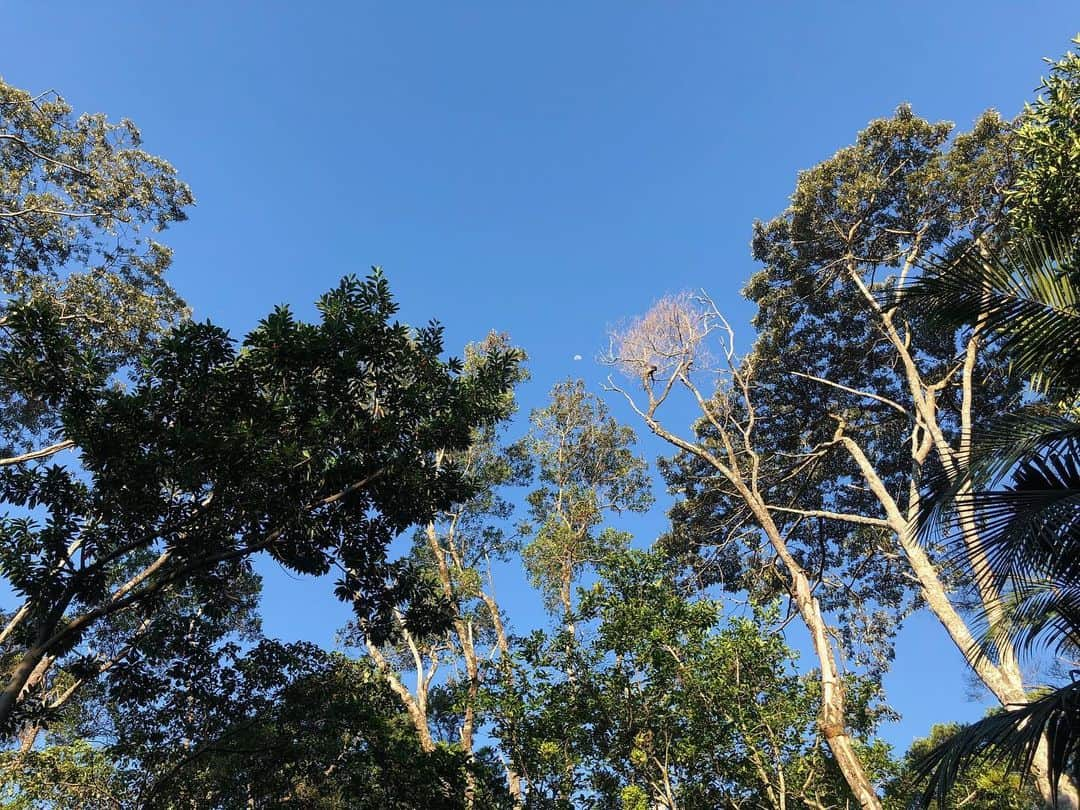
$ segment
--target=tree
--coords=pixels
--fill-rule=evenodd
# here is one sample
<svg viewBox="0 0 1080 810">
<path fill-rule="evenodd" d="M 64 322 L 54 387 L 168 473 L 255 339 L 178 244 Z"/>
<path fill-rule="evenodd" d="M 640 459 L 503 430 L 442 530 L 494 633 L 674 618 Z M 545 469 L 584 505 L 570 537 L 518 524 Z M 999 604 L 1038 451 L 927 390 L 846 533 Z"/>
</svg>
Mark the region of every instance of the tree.
<svg viewBox="0 0 1080 810">
<path fill-rule="evenodd" d="M 814 636 L 825 631 L 831 614 L 849 659 L 878 670 L 889 664 L 891 634 L 910 608 L 923 603 L 936 616 L 982 682 L 1004 704 L 1025 700 L 1024 682 L 1015 652 L 1004 648 L 993 658 L 975 654 L 976 631 L 963 616 L 969 602 L 994 607 L 1001 596 L 980 576 L 965 581 L 952 559 L 919 543 L 914 528 L 922 479 L 937 470 L 956 482 L 971 451 L 974 425 L 1019 401 L 1020 385 L 979 328 L 956 331 L 933 326 L 923 310 L 898 298 L 927 256 L 988 251 L 1009 240 L 1014 232 L 1008 216 L 1016 159 L 1012 129 L 993 112 L 982 115 L 970 133 L 951 136 L 951 125 L 927 123 L 902 106 L 892 118 L 872 122 L 853 144 L 799 177 L 790 208 L 771 222 L 755 224 L 753 255 L 764 265 L 743 291 L 757 306 L 757 342 L 743 359 L 727 347 L 726 380 L 716 394 L 693 383 L 690 368 L 707 331 L 720 323 L 710 303 L 669 320 L 671 331 L 683 323 L 696 324 L 697 333 L 657 343 L 666 362 L 649 361 L 633 339 L 620 342 L 616 358 L 638 380 L 647 361 L 662 368 L 645 382 L 649 403 L 639 408 L 649 425 L 683 451 L 670 467 L 671 483 L 688 493 L 678 513 L 687 519 L 676 541 L 684 552 L 706 558 L 717 537 L 734 539 L 743 552 L 721 556 L 721 573 L 745 577 L 745 562 L 776 572 Z M 678 437 L 658 421 L 656 411 L 677 384 L 690 389 L 704 416 L 693 440 Z M 986 568 L 976 523 L 963 525 L 964 569 L 978 573 Z M 826 686 L 821 724 L 827 736 L 842 728 L 842 705 Z M 878 806 L 853 759 L 837 756 L 866 807 Z M 1044 747 L 1036 763 L 1041 794 L 1051 797 Z M 815 641 L 820 661 L 836 660 L 826 632 Z"/>
<path fill-rule="evenodd" d="M 15 754 L 8 752 L 0 755 L 0 772 L 5 780 L 0 791 L 0 806 L 5 810 L 47 810 L 58 807 L 78 807 L 87 810 L 117 810 L 126 806 L 129 794 L 123 778 L 106 752 L 86 741 L 80 740 L 68 744 L 52 746 L 40 751 L 31 751 Z"/>
<path fill-rule="evenodd" d="M 93 348 L 99 360 L 112 369 L 137 354 L 147 339 L 159 334 L 186 312 L 185 306 L 163 277 L 171 262 L 171 251 L 147 235 L 186 218 L 185 210 L 195 202 L 190 191 L 166 161 L 142 151 L 140 131 L 127 119 L 112 124 L 102 114 L 73 116 L 71 107 L 54 91 L 34 96 L 0 81 L 0 295 L 0 343 L 12 338 L 7 321 L 14 307 L 46 301 L 55 307 L 59 324 L 83 349 Z M 9 450 L 33 440 L 42 431 L 53 427 L 55 414 L 4 381 L 0 386 L 0 440 Z"/>
<path fill-rule="evenodd" d="M 634 431 L 617 423 L 599 398 L 587 392 L 582 380 L 560 382 L 551 391 L 549 405 L 531 413 L 532 430 L 525 444 L 535 461 L 540 486 L 528 495 L 533 538 L 523 551 L 523 560 L 535 587 L 540 589 L 549 607 L 558 607 L 567 618 L 573 611 L 573 586 L 585 568 L 628 542 L 628 536 L 611 528 L 600 528 L 607 513 L 644 512 L 652 504 L 645 461 L 633 454 Z M 570 638 L 574 633 L 573 622 L 564 622 Z"/>
<path fill-rule="evenodd" d="M 761 571 L 754 586 L 746 576 L 743 580 L 759 603 L 779 586 L 807 628 L 819 666 L 820 697 L 819 728 L 855 798 L 863 808 L 879 808 L 879 800 L 866 763 L 862 761 L 849 726 L 849 706 L 839 660 L 817 590 L 824 567 L 805 559 L 797 545 L 799 522 L 788 523 L 785 512 L 775 512 L 766 474 L 770 472 L 769 456 L 759 450 L 755 430 L 760 423 L 753 392 L 757 389 L 755 365 L 736 361 L 732 331 L 711 301 L 683 295 L 660 300 L 650 311 L 613 337 L 611 362 L 639 385 L 647 401 L 639 405 L 633 394 L 611 381 L 610 388 L 623 394 L 632 408 L 655 434 L 683 452 L 693 466 L 706 468 L 692 473 L 693 480 L 704 483 L 723 509 L 724 530 L 733 542 L 747 545 L 744 554 Z M 678 385 L 690 392 L 704 417 L 695 427 L 696 438 L 691 441 L 671 431 L 659 419 L 658 412 Z M 707 398 L 695 380 L 698 369 L 709 369 L 712 363 L 707 341 L 720 329 L 728 335 L 721 348 L 725 368 L 713 395 Z M 769 550 L 761 549 L 763 536 Z"/>
<path fill-rule="evenodd" d="M 130 771 L 132 784 L 142 785 L 140 806 L 170 808 L 238 807 L 401 808 L 431 807 L 440 810 L 462 810 L 475 804 L 467 799 L 470 789 L 482 797 L 475 806 L 492 809 L 503 807 L 499 787 L 484 769 L 491 764 L 468 759 L 462 751 L 447 747 L 423 748 L 396 698 L 367 663 L 325 653 L 311 645 L 281 645 L 265 642 L 234 665 L 238 686 L 230 679 L 209 694 L 215 701 L 190 712 L 203 721 L 199 736 L 191 737 L 185 729 L 162 741 L 154 713 L 144 727 L 156 730 L 133 761 L 140 771 Z"/>
<path fill-rule="evenodd" d="M 397 308 L 379 271 L 363 281 L 350 277 L 319 301 L 320 323 L 299 323 L 286 308 L 278 308 L 235 349 L 226 333 L 210 324 L 183 323 L 148 349 L 125 389 L 108 386 L 106 371 L 57 325 L 60 315 L 54 302 L 37 302 L 12 313 L 13 342 L 0 362 L 9 369 L 46 369 L 40 380 L 27 371 L 18 381 L 46 399 L 59 396 L 61 429 L 79 450 L 79 468 L 37 462 L 10 465 L 0 473 L 0 491 L 8 505 L 25 512 L 5 518 L 0 533 L 0 570 L 24 602 L 0 630 L 6 682 L 0 698 L 0 725 L 8 735 L 43 711 L 40 686 L 53 667 L 77 671 L 82 682 L 116 665 L 95 653 L 94 637 L 122 620 L 137 628 L 154 620 L 162 603 L 184 589 L 205 606 L 249 573 L 251 556 L 264 551 L 294 571 L 319 575 L 339 567 L 338 596 L 352 603 L 372 629 L 392 634 L 396 606 L 415 630 L 437 623 L 441 614 L 404 563 L 387 560 L 387 545 L 395 534 L 465 496 L 467 484 L 456 464 L 438 461 L 438 454 L 467 447 L 475 429 L 499 419 L 517 360 L 516 353 L 494 349 L 466 376 L 457 360 L 443 360 L 441 329 L 435 324 L 416 331 L 392 320 Z"/>
<path fill-rule="evenodd" d="M 477 755 L 477 734 L 484 718 L 486 683 L 504 676 L 511 648 L 504 617 L 495 596 L 491 564 L 508 561 L 521 547 L 517 533 L 507 529 L 515 508 L 501 493 L 507 487 L 525 484 L 531 467 L 520 447 L 501 447 L 502 426 L 488 425 L 474 430 L 471 444 L 464 450 L 447 452 L 443 458 L 454 463 L 473 486 L 470 496 L 441 510 L 415 534 L 410 558 L 433 592 L 450 607 L 451 622 L 445 631 L 419 636 L 410 632 L 401 613 L 395 614 L 398 634 L 394 643 L 384 645 L 360 623 L 352 624 L 346 637 L 362 645 L 410 717 L 424 751 L 434 751 L 440 740 L 454 743 L 469 759 Z M 506 350 L 509 343 L 505 335 L 491 334 L 484 343 L 466 348 L 465 370 L 466 375 L 494 349 Z M 517 806 L 524 802 L 520 775 L 507 763 L 507 784 Z M 507 394 L 503 415 L 508 417 L 516 408 L 512 393 Z M 474 806 L 474 786 L 469 784 L 466 805 Z M 413 687 L 406 685 L 406 673 L 414 674 Z M 520 368 L 515 382 L 525 379 L 525 368 Z"/>
<path fill-rule="evenodd" d="M 1048 235 L 1068 241 L 1079 235 L 1076 212 L 1080 206 L 1080 138 L 1076 123 L 1077 112 L 1080 108 L 1080 57 L 1068 50 L 1060 60 L 1046 60 L 1050 65 L 1050 74 L 1041 83 L 1039 97 L 1027 107 L 1019 120 L 1016 134 L 1017 150 L 1020 156 L 1016 179 L 1008 194 L 1014 219 L 1023 229 L 1044 236 Z M 1072 41 L 1080 45 L 1080 35 Z"/>
<path fill-rule="evenodd" d="M 1008 195 L 1011 219 L 1022 235 L 1014 243 L 994 251 L 964 252 L 954 258 L 932 262 L 909 294 L 941 326 L 981 332 L 1002 351 L 1016 374 L 1027 382 L 1036 398 L 1020 406 L 1001 409 L 976 436 L 969 456 L 953 480 L 931 479 L 921 517 L 927 527 L 944 517 L 947 546 L 962 541 L 952 527 L 978 521 L 984 527 L 976 542 L 987 564 L 971 572 L 978 586 L 1000 597 L 978 611 L 986 630 L 971 654 L 985 658 L 1032 651 L 1043 645 L 1074 658 L 1080 646 L 1080 579 L 1077 575 L 1077 494 L 1080 490 L 1080 432 L 1077 428 L 1080 387 L 1076 361 L 1080 356 L 1080 277 L 1077 270 L 1076 222 L 1080 216 L 1080 161 L 1075 123 L 1080 113 L 1080 60 L 1071 51 L 1052 65 L 1041 95 L 1021 115 L 1016 138 L 1018 176 Z M 1028 768 L 1042 758 L 1046 747 L 1050 787 L 1073 799 L 1078 775 L 1080 699 L 1074 683 L 1031 699 L 1022 695 L 1007 704 L 1009 708 L 963 730 L 928 754 L 921 766 L 933 774 L 929 790 L 941 798 L 961 779 L 964 768 L 989 755 Z"/>
<path fill-rule="evenodd" d="M 982 527 L 979 543 L 988 565 L 974 574 L 1001 596 L 998 603 L 984 608 L 985 632 L 975 653 L 991 657 L 1001 650 L 1031 651 L 1044 644 L 1075 661 L 1080 648 L 1080 384 L 1080 268 L 1076 249 L 1063 239 L 1042 236 L 992 256 L 961 255 L 957 260 L 932 265 L 910 293 L 945 325 L 975 324 L 999 345 L 1039 398 L 989 423 L 979 434 L 959 480 L 931 482 L 922 517 L 929 527 L 940 518 L 948 543 L 957 544 L 953 525 L 978 521 Z M 1049 750 L 1049 777 L 1052 788 L 1080 777 L 1080 688 L 1075 681 L 1029 700 L 1016 701 L 1005 710 L 961 730 L 924 755 L 919 772 L 931 775 L 928 791 L 942 801 L 972 763 L 989 757 L 1029 771 L 1043 739 Z"/>
<path fill-rule="evenodd" d="M 286 644 L 263 639 L 244 653 L 235 645 L 217 646 L 194 667 L 188 664 L 162 700 L 145 700 L 136 690 L 110 700 L 106 707 L 113 720 L 113 733 L 98 737 L 96 747 L 81 739 L 37 751 L 5 754 L 13 784 L 13 807 L 36 808 L 50 806 L 166 808 L 170 810 L 243 807 L 372 808 L 464 810 L 468 784 L 482 797 L 477 806 L 493 809 L 506 806 L 488 763 L 468 760 L 461 752 L 444 746 L 424 751 L 395 697 L 370 666 L 304 643 Z M 50 771 L 67 776 L 61 783 L 48 783 Z"/>
<path fill-rule="evenodd" d="M 524 566 L 560 629 L 549 636 L 539 631 L 520 642 L 492 689 L 494 732 L 524 784 L 529 807 L 569 807 L 581 785 L 579 713 L 571 709 L 584 695 L 577 673 L 582 664 L 575 620 L 575 586 L 583 574 L 613 550 L 626 546 L 630 536 L 604 524 L 611 514 L 646 511 L 652 500 L 644 460 L 634 454 L 634 431 L 615 422 L 600 399 L 586 391 L 583 381 L 567 381 L 554 385 L 548 405 L 531 413 L 532 429 L 518 450 L 526 452 L 535 470 L 536 487 L 527 495 L 530 522 L 520 528 L 523 535 L 532 537 L 521 552 Z"/>
<path fill-rule="evenodd" d="M 582 723 L 590 730 L 588 756 L 595 807 L 614 807 L 636 794 L 647 798 L 648 807 L 690 810 L 720 807 L 822 808 L 847 806 L 852 798 L 830 754 L 814 730 L 819 689 L 816 674 L 798 675 L 795 655 L 779 635 L 766 629 L 777 620 L 776 604 L 724 619 L 720 601 L 692 593 L 661 554 L 625 551 L 612 554 L 600 567 L 599 582 L 582 596 L 582 617 L 598 622 L 586 656 L 592 663 L 586 680 L 591 694 Z M 888 767 L 887 747 L 871 738 L 881 713 L 867 702 L 875 696 L 872 680 L 850 677 L 846 683 L 861 756 L 879 772 Z"/>
</svg>

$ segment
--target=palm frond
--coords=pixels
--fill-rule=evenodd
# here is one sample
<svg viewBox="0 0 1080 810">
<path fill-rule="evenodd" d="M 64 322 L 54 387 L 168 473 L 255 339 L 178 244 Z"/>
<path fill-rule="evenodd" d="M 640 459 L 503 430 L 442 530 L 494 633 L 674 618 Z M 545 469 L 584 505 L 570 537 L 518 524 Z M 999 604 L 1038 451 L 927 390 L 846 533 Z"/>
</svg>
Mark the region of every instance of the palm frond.
<svg viewBox="0 0 1080 810">
<path fill-rule="evenodd" d="M 1073 445 L 1074 452 L 1026 459 L 1017 467 L 1011 483 L 1006 488 L 960 493 L 955 498 L 956 519 L 970 518 L 980 529 L 980 538 L 995 578 L 994 585 L 999 586 L 1038 577 L 1080 580 L 1080 445 Z"/>
<path fill-rule="evenodd" d="M 1048 399 L 996 420 L 983 428 L 959 473 L 923 482 L 924 497 L 917 527 L 921 535 L 940 529 L 957 562 L 971 565 L 977 582 L 1001 597 L 980 609 L 987 629 L 981 640 L 980 654 L 998 654 L 1007 646 L 1024 653 L 1043 643 L 1060 652 L 1080 647 L 1080 425 L 1074 417 L 1080 394 L 1080 259 L 1075 248 L 1060 239 L 1031 237 L 993 255 L 971 247 L 950 260 L 935 260 L 923 268 L 923 275 L 902 292 L 897 304 L 916 303 L 928 325 L 942 328 L 979 327 L 1012 363 L 1012 368 Z M 1062 776 L 1076 777 L 1080 762 L 1080 683 L 1076 682 L 1029 703 L 1014 706 L 965 728 L 925 757 L 916 769 L 928 782 L 925 799 L 936 796 L 941 806 L 963 770 L 975 760 L 994 758 L 1029 776 L 1041 740 L 1049 744 L 1049 777 L 1055 793 Z M 978 539 L 961 538 L 960 526 L 975 525 Z M 1057 401 L 1057 413 L 1048 413 L 1050 402 Z"/>
<path fill-rule="evenodd" d="M 915 519 L 916 534 L 926 544 L 936 535 L 949 539 L 948 528 L 950 519 L 957 516 L 957 498 L 969 490 L 985 493 L 977 497 L 987 500 L 992 513 L 1002 512 L 1002 506 L 995 506 L 994 499 L 998 497 L 1009 498 L 998 485 L 1012 473 L 1016 473 L 1024 460 L 1057 458 L 1080 459 L 1080 422 L 1060 415 L 1046 414 L 1041 405 L 1018 410 L 992 422 L 977 437 L 962 470 L 957 474 L 949 475 L 941 468 L 921 481 L 922 505 Z M 970 510 L 982 505 L 970 503 L 965 507 Z"/>
<path fill-rule="evenodd" d="M 952 258 L 933 257 L 923 268 L 923 274 L 898 293 L 900 302 L 916 302 L 920 312 L 938 326 L 955 327 L 980 323 L 1012 361 L 1015 370 L 1041 392 L 1064 391 L 1073 398 L 1080 389 L 1080 271 L 1076 249 L 1063 239 L 1032 237 L 985 256 L 972 246 Z"/>
<path fill-rule="evenodd" d="M 983 649 L 1000 651 L 1006 644 L 1025 653 L 1044 640 L 1056 655 L 1075 654 L 1080 647 L 1080 584 L 1075 580 L 1032 580 L 1005 594 L 1000 603 L 1000 616 L 988 626 L 982 640 Z"/>
<path fill-rule="evenodd" d="M 1077 777 L 1080 764 L 1080 682 L 1073 683 L 1028 703 L 1012 707 L 963 728 L 916 763 L 915 772 L 919 781 L 926 781 L 924 799 L 927 803 L 935 797 L 943 807 L 950 788 L 956 783 L 962 771 L 975 761 L 990 760 L 1003 763 L 1028 779 L 1040 740 L 1045 736 L 1049 749 L 1049 778 L 1055 794 L 1063 776 Z"/>
<path fill-rule="evenodd" d="M 1017 464 L 1026 459 L 1076 453 L 1076 447 L 1080 445 L 1080 421 L 1059 413 L 1047 413 L 1044 405 L 1038 403 L 1007 414 L 982 427 L 975 439 L 967 464 L 967 475 L 972 485 L 978 488 L 992 487 L 1001 481 Z"/>
<path fill-rule="evenodd" d="M 994 655 L 1005 643 L 1025 653 L 1044 643 L 1058 650 L 1075 645 L 1080 636 L 1080 443 L 1068 442 L 1064 452 L 1026 459 L 1015 468 L 1010 485 L 1000 489 L 953 492 L 938 507 L 945 516 L 940 524 L 955 564 L 965 568 L 969 562 L 971 550 L 961 540 L 960 525 L 972 522 L 978 529 L 978 548 L 985 559 L 986 566 L 972 572 L 976 582 L 1001 595 L 999 602 L 983 605 L 977 617 L 987 629 L 983 635 L 980 653 Z"/>
</svg>

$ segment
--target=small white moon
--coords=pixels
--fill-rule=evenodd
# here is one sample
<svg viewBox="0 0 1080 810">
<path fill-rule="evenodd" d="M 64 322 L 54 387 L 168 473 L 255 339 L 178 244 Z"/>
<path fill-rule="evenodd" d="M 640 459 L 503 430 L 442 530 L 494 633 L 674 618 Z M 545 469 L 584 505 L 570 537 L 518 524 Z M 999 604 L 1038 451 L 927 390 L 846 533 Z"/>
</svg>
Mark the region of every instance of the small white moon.
<svg viewBox="0 0 1080 810">
<path fill-rule="evenodd" d="M 583 359 L 581 354 L 578 354 L 574 355 L 573 360 L 577 361 L 581 361 Z"/>
</svg>

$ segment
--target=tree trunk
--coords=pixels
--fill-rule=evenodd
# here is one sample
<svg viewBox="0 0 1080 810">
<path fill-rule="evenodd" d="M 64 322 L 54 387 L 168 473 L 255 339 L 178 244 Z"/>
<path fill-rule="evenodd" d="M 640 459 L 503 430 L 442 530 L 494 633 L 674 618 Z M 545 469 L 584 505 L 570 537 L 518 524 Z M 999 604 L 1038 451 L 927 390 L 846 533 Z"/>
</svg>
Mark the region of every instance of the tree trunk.
<svg viewBox="0 0 1080 810">
<path fill-rule="evenodd" d="M 750 511 L 786 570 L 788 577 L 787 590 L 811 636 L 815 653 L 821 667 L 822 702 L 819 711 L 819 727 L 849 788 L 863 810 L 881 810 L 881 802 L 854 748 L 853 741 L 846 729 L 846 702 L 835 653 L 828 639 L 827 626 L 817 600 L 813 595 L 809 577 L 790 551 L 764 500 L 756 489 L 755 476 L 751 475 L 747 481 L 736 462 L 734 451 L 729 449 L 730 466 L 704 448 L 687 441 L 670 432 L 651 416 L 646 416 L 646 423 L 654 433 L 674 446 L 693 454 L 711 466 L 730 482 Z M 726 442 L 725 430 L 714 422 Z M 706 408 L 706 416 L 711 416 Z"/>
<path fill-rule="evenodd" d="M 883 507 L 890 525 L 920 585 L 921 594 L 927 605 L 946 631 L 973 672 L 1003 706 L 1027 702 L 1022 675 L 1014 650 L 1006 647 L 997 665 L 979 652 L 978 644 L 967 623 L 954 606 L 938 574 L 937 569 L 913 533 L 913 520 L 901 512 L 895 500 L 887 490 L 860 446 L 851 438 L 841 437 L 841 441 L 860 470 L 866 483 Z M 1038 746 L 1032 775 L 1042 798 L 1048 807 L 1055 807 L 1059 810 L 1080 810 L 1080 797 L 1075 786 L 1068 776 L 1063 777 L 1055 804 L 1053 791 L 1047 776 L 1049 760 L 1048 746 L 1044 737 Z"/>
<path fill-rule="evenodd" d="M 856 753 L 852 739 L 846 730 L 846 703 L 843 684 L 839 675 L 834 652 L 828 640 L 827 629 L 818 600 L 811 595 L 808 579 L 799 569 L 793 576 L 795 601 L 810 633 L 821 668 L 822 701 L 819 711 L 819 726 L 849 787 L 863 810 L 880 810 L 881 802 Z"/>
</svg>

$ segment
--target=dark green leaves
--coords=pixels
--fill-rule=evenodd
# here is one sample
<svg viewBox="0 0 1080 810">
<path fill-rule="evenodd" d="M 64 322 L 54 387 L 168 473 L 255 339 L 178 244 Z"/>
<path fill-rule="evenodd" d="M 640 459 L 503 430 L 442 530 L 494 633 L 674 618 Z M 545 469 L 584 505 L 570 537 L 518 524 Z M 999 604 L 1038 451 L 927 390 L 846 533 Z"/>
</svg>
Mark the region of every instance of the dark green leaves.
<svg viewBox="0 0 1080 810">
<path fill-rule="evenodd" d="M 927 264 L 924 275 L 899 294 L 901 300 L 911 297 L 916 306 L 925 307 L 937 323 L 954 328 L 967 324 L 977 324 L 997 342 L 1001 351 L 1010 359 L 1016 373 L 1030 380 L 1035 390 L 1052 395 L 1080 391 L 1080 267 L 1076 249 L 1061 238 L 1049 236 L 1018 241 L 992 252 L 980 251 L 973 246 L 953 258 L 939 258 Z"/>
<path fill-rule="evenodd" d="M 105 386 L 101 376 L 71 375 L 60 410 L 62 433 L 77 445 L 81 474 L 47 467 L 18 465 L 2 473 L 9 508 L 38 510 L 46 521 L 10 525 L 0 540 L 0 561 L 11 582 L 30 599 L 31 611 L 15 632 L 19 656 L 39 637 L 50 653 L 76 645 L 96 622 L 126 609 L 156 609 L 178 589 L 193 588 L 204 599 L 244 574 L 247 557 L 263 550 L 298 573 L 321 575 L 339 567 L 338 594 L 379 627 L 393 604 L 405 604 L 414 624 L 433 623 L 443 608 L 423 598 L 406 563 L 388 561 L 386 548 L 395 535 L 471 494 L 472 485 L 448 456 L 469 446 L 473 433 L 505 417 L 507 391 L 516 374 L 517 353 L 495 343 L 476 358 L 467 376 L 456 362 L 443 359 L 441 333 L 435 327 L 416 332 L 388 318 L 397 310 L 384 277 L 377 271 L 368 279 L 347 278 L 321 300 L 322 323 L 301 323 L 285 308 L 277 308 L 236 349 L 229 335 L 211 324 L 186 322 L 147 348 L 124 388 Z M 14 319 L 17 338 L 1 362 L 17 365 L 23 345 L 77 362 L 80 354 L 67 349 L 49 317 Z M 79 551 L 69 559 L 65 548 L 77 539 Z M 38 393 L 28 378 L 27 394 Z"/>
<path fill-rule="evenodd" d="M 924 796 L 925 800 L 935 798 L 942 803 L 965 769 L 975 762 L 997 762 L 1026 774 L 1035 760 L 1037 745 L 1044 738 L 1048 747 L 1051 781 L 1055 794 L 1061 777 L 1066 775 L 1075 779 L 1079 776 L 1080 750 L 1080 681 L 1067 686 L 1019 706 L 1007 708 L 959 730 L 951 739 L 935 748 L 918 763 L 917 772 L 923 778 L 933 775 Z"/>
</svg>

